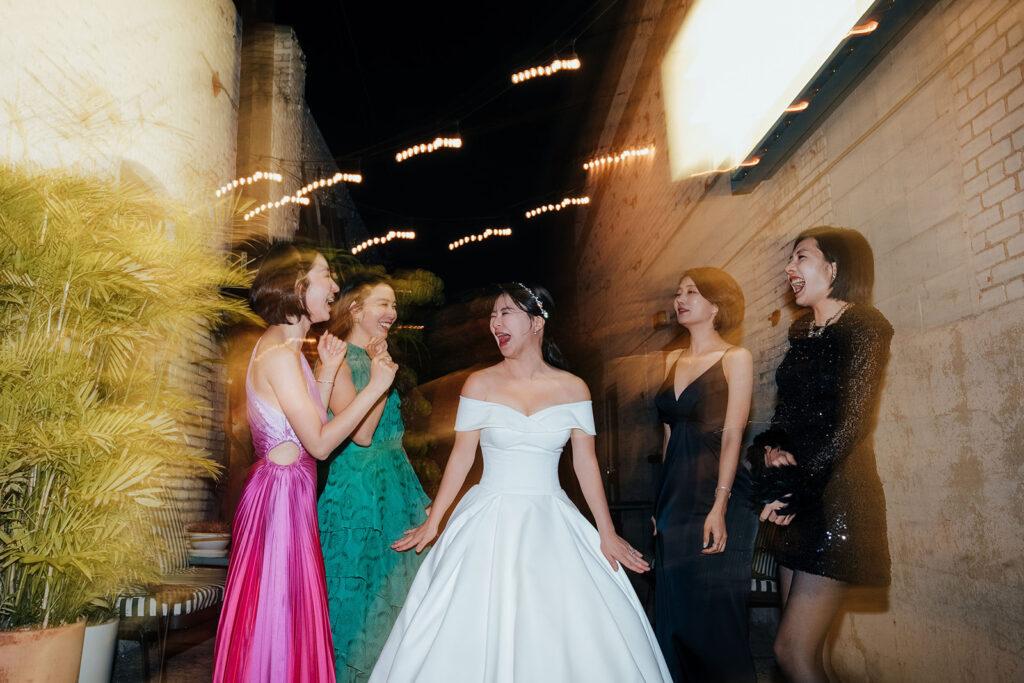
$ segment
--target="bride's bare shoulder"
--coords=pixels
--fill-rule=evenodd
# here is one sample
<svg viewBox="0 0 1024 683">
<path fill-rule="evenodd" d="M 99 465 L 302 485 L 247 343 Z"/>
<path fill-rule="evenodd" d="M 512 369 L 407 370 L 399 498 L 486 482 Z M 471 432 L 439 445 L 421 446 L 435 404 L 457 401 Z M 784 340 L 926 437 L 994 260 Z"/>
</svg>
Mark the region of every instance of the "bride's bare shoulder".
<svg viewBox="0 0 1024 683">
<path fill-rule="evenodd" d="M 481 400 L 486 400 L 489 391 L 494 383 L 494 366 L 472 372 L 465 381 L 460 392 L 461 395 L 470 398 Z"/>
<path fill-rule="evenodd" d="M 588 385 L 579 377 L 569 372 L 562 370 L 556 370 L 556 379 L 559 383 L 559 388 L 564 394 L 565 398 L 565 402 L 577 402 L 591 400 L 591 396 Z"/>
</svg>

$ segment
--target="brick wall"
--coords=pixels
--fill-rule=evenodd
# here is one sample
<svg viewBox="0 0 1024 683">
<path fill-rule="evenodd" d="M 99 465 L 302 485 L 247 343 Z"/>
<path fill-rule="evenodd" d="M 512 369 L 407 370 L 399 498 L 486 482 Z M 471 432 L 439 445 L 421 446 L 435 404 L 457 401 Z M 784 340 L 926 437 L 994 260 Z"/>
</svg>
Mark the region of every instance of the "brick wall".
<svg viewBox="0 0 1024 683">
<path fill-rule="evenodd" d="M 587 188 L 593 202 L 576 224 L 577 263 L 573 326 L 587 331 L 591 341 L 577 351 L 595 397 L 601 459 L 618 458 L 622 499 L 650 498 L 651 470 L 644 457 L 661 449 L 660 430 L 651 400 L 663 373 L 661 350 L 679 329 L 652 329 L 652 315 L 669 309 L 679 274 L 687 267 L 709 265 L 726 268 L 742 285 L 748 302 L 742 341 L 756 356 L 752 433 L 771 417 L 775 369 L 786 347 L 785 334 L 792 316 L 783 269 L 792 238 L 802 229 L 822 223 L 858 228 L 874 246 L 876 264 L 875 303 L 897 329 L 874 441 L 886 494 L 894 582 L 884 606 L 850 602 L 835 637 L 832 661 L 844 681 L 1016 680 L 1024 676 L 1019 634 L 1024 626 L 1024 507 L 1020 484 L 1024 467 L 1024 365 L 1020 341 L 1024 326 L 1024 171 L 1024 39 L 1024 3 L 1007 0 L 940 0 L 773 176 L 749 195 L 732 196 L 727 177 L 670 181 L 659 63 L 687 10 L 655 0 L 639 0 L 631 7 L 619 40 L 617 70 L 606 74 L 603 88 L 614 94 L 608 111 L 597 112 L 600 150 L 653 140 L 656 155 L 594 173 Z M 639 538 L 639 524 L 625 530 Z"/>
</svg>

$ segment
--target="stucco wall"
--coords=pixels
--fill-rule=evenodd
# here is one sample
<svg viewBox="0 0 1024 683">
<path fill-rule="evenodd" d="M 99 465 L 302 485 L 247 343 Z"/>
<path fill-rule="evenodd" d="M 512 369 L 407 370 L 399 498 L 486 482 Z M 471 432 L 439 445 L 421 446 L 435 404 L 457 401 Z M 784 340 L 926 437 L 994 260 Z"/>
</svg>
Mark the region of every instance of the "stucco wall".
<svg viewBox="0 0 1024 683">
<path fill-rule="evenodd" d="M 732 196 L 727 177 L 670 182 L 659 66 L 685 10 L 651 0 L 636 2 L 619 41 L 621 70 L 606 76 L 616 95 L 602 122 L 601 151 L 653 140 L 655 157 L 596 172 L 589 180 L 590 210 L 577 221 L 576 325 L 592 336 L 585 355 L 604 431 L 617 430 L 623 499 L 650 497 L 651 469 L 643 458 L 661 447 L 652 400 L 663 370 L 660 350 L 679 330 L 652 328 L 652 315 L 669 308 L 679 274 L 688 266 L 724 267 L 741 283 L 747 298 L 743 343 L 754 352 L 756 384 L 751 432 L 772 415 L 774 370 L 785 348 L 785 333 L 792 316 L 783 269 L 791 240 L 800 230 L 821 223 L 857 228 L 869 239 L 876 253 L 875 303 L 897 329 L 874 440 L 886 494 L 894 577 L 886 605 L 852 603 L 837 632 L 831 661 L 844 680 L 901 681 L 962 680 L 1018 680 L 1024 677 L 1024 505 L 1021 500 L 1024 465 L 1024 364 L 1020 340 L 1024 325 L 1024 171 L 1024 4 L 1010 0 L 944 0 L 932 8 L 778 172 L 749 195 Z M 609 437 L 600 452 L 609 458 Z"/>
<path fill-rule="evenodd" d="M 0 40 L 0 158 L 13 164 L 62 169 L 105 177 L 140 180 L 157 192 L 193 205 L 213 207 L 215 188 L 235 177 L 235 160 L 240 40 L 240 26 L 231 0 L 169 0 L 81 2 L 4 0 L 0 5 L 4 25 Z M 215 363 L 175 367 L 174 378 L 211 401 L 212 410 L 195 415 L 185 427 L 189 441 L 219 459 L 223 451 L 222 415 L 223 369 Z M 185 520 L 206 517 L 212 506 L 210 482 L 182 477 L 173 487 Z M 200 358 L 214 358 L 220 353 L 211 339 L 197 339 L 195 353 Z M 209 247 L 219 248 L 226 243 L 227 233 L 211 230 Z"/>
</svg>

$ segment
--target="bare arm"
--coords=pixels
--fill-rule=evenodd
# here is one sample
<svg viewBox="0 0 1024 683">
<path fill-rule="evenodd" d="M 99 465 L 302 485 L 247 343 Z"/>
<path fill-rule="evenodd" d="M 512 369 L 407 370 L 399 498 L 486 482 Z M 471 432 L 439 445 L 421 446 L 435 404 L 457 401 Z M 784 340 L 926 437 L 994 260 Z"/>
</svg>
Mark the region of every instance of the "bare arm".
<svg viewBox="0 0 1024 683">
<path fill-rule="evenodd" d="M 267 352 L 259 361 L 263 366 L 262 370 L 279 405 L 306 451 L 318 459 L 323 459 L 350 435 L 375 402 L 388 388 L 393 380 L 396 367 L 382 360 L 374 362 L 380 366 L 373 369 L 369 384 L 343 410 L 327 423 L 322 423 L 319 412 L 310 397 L 297 352 L 281 348 Z"/>
<path fill-rule="evenodd" d="M 744 429 L 749 416 L 753 379 L 753 359 L 749 351 L 741 347 L 733 347 L 722 357 L 723 369 L 728 387 L 728 397 L 719 458 L 719 465 L 714 504 L 705 521 L 703 543 L 705 555 L 721 552 L 725 549 L 727 534 L 724 518 L 738 466 Z"/>
<path fill-rule="evenodd" d="M 334 390 L 331 396 L 330 407 L 333 414 L 339 416 L 358 394 L 353 381 L 350 363 L 345 362 L 336 374 Z M 372 408 L 361 421 L 351 437 L 352 442 L 360 446 L 367 447 L 372 443 L 372 438 L 383 412 L 387 397 L 385 392 L 374 404 Z"/>
<path fill-rule="evenodd" d="M 315 377 L 322 405 L 328 405 L 331 397 L 336 374 L 339 368 L 344 361 L 347 351 L 347 344 L 329 332 L 325 332 L 320 336 L 317 346 L 319 361 L 316 371 Z"/>
<path fill-rule="evenodd" d="M 595 520 L 601 539 L 601 549 L 613 570 L 617 570 L 620 563 L 627 568 L 640 573 L 648 571 L 650 567 L 639 552 L 635 550 L 615 532 L 610 515 L 595 452 L 594 437 L 579 429 L 573 429 L 571 437 L 574 469 L 585 499 Z"/>
<path fill-rule="evenodd" d="M 427 520 L 420 526 L 406 531 L 404 537 L 394 542 L 391 547 L 396 550 L 403 551 L 415 548 L 418 554 L 435 539 L 441 521 L 462 487 L 475 459 L 480 431 L 456 431 L 455 442 L 447 463 L 437 494 L 431 506 Z"/>
</svg>

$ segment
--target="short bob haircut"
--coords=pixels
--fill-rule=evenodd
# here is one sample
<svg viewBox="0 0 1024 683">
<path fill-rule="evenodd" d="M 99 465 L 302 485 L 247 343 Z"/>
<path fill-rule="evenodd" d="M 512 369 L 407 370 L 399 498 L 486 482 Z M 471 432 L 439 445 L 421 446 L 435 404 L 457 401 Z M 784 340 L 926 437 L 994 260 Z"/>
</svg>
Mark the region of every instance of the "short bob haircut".
<svg viewBox="0 0 1024 683">
<path fill-rule="evenodd" d="M 308 315 L 304 297 L 308 286 L 308 275 L 319 253 L 314 249 L 289 242 L 277 242 L 272 245 L 262 259 L 249 293 L 249 305 L 268 325 L 291 324 Z"/>
<path fill-rule="evenodd" d="M 680 281 L 687 277 L 692 279 L 701 295 L 719 309 L 714 319 L 714 327 L 722 336 L 728 336 L 737 330 L 743 322 L 745 306 L 744 294 L 736 281 L 723 270 L 711 267 L 699 267 L 686 270 L 680 277 Z"/>
<path fill-rule="evenodd" d="M 803 240 L 814 239 L 827 262 L 836 265 L 836 276 L 832 284 L 830 298 L 858 304 L 870 304 L 872 299 L 874 275 L 873 252 L 867 240 L 857 230 L 828 226 L 816 226 L 802 232 L 793 242 L 793 252 Z"/>
</svg>

